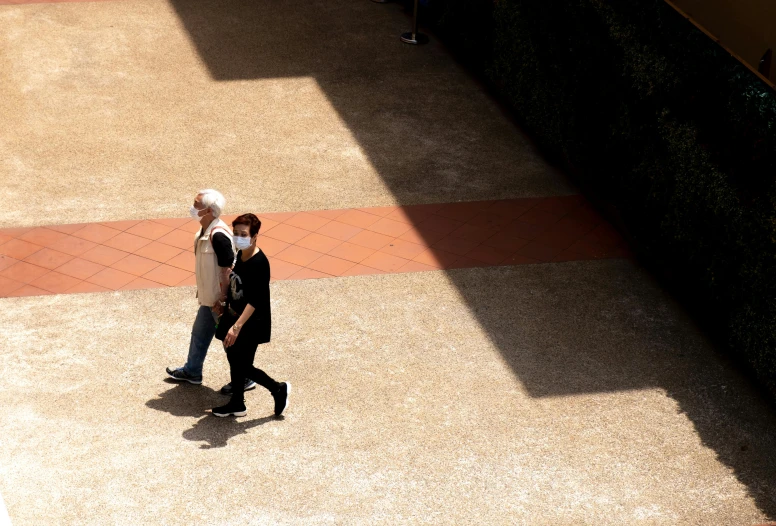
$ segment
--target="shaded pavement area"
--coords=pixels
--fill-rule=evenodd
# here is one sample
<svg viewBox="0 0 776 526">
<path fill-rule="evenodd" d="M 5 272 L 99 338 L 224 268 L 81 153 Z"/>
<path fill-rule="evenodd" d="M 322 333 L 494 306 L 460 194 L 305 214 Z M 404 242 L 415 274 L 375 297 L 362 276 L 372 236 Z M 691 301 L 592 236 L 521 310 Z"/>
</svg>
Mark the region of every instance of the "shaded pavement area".
<svg viewBox="0 0 776 526">
<path fill-rule="evenodd" d="M 295 386 L 285 418 L 271 418 L 272 397 L 258 389 L 247 394 L 248 417 L 216 420 L 207 410 L 225 400 L 217 391 L 229 379 L 225 357 L 216 341 L 206 362 L 202 387 L 165 382 L 164 366 L 183 364 L 196 305 L 193 288 L 180 281 L 167 287 L 71 294 L 63 288 L 35 296 L 0 299 L 0 492 L 14 524 L 692 524 L 749 525 L 776 519 L 776 417 L 757 391 L 715 348 L 638 264 L 630 259 L 553 260 L 579 238 L 557 253 L 524 265 L 419 268 L 319 279 L 289 279 L 273 282 L 273 341 L 258 351 L 256 365 Z M 399 6 L 359 2 L 315 2 L 118 0 L 0 5 L 0 112 L 6 125 L 0 128 L 1 228 L 25 229 L 114 222 L 176 223 L 199 188 L 219 187 L 231 212 L 286 213 L 279 225 L 305 211 L 402 207 L 528 199 L 574 200 L 575 187 L 539 156 L 527 138 L 435 39 L 425 48 L 404 47 L 397 38 L 410 22 Z M 416 244 L 429 251 L 441 240 L 412 220 Z M 447 249 L 462 251 L 462 237 L 451 237 Z M 184 237 L 169 260 L 185 257 Z M 126 243 L 109 248 L 139 257 Z M 490 236 L 503 235 L 504 224 L 493 224 Z"/>
</svg>

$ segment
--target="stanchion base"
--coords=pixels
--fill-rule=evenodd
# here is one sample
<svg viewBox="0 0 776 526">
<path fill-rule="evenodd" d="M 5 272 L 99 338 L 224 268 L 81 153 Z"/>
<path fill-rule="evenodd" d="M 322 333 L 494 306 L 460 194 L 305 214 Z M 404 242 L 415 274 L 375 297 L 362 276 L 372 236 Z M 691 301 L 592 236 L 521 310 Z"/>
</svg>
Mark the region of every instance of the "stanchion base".
<svg viewBox="0 0 776 526">
<path fill-rule="evenodd" d="M 409 44 L 415 45 L 424 44 L 428 42 L 428 38 L 426 34 L 418 33 L 406 32 L 401 35 L 402 42 Z"/>
</svg>

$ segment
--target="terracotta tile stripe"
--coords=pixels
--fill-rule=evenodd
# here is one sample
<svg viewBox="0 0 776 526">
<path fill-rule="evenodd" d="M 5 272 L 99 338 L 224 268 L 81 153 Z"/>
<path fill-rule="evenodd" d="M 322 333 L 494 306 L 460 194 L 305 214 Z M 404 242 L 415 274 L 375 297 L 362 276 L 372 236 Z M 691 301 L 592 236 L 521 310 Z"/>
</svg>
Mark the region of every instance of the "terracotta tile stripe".
<svg viewBox="0 0 776 526">
<path fill-rule="evenodd" d="M 580 195 L 555 197 L 331 210 L 322 210 L 260 214 L 262 228 L 259 246 L 271 259 L 272 280 L 307 279 L 494 266 L 630 257 L 628 249 L 618 234 Z M 0 229 L 0 297 L 80 293 L 195 285 L 193 243 L 200 224 L 185 217 L 7 229 Z M 222 216 L 228 223 L 237 215 Z"/>
</svg>

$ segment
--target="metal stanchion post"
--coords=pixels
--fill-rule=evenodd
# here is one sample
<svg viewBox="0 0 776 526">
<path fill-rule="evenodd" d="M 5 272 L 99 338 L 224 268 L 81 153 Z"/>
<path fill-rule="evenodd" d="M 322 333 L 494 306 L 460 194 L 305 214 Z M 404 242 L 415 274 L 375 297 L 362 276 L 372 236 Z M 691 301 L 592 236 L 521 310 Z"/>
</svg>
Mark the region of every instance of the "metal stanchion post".
<svg viewBox="0 0 776 526">
<path fill-rule="evenodd" d="M 402 34 L 400 38 L 403 42 L 414 45 L 421 44 L 428 42 L 428 38 L 425 34 L 418 33 L 418 10 L 419 0 L 414 0 L 413 26 L 411 32 L 407 32 Z"/>
</svg>

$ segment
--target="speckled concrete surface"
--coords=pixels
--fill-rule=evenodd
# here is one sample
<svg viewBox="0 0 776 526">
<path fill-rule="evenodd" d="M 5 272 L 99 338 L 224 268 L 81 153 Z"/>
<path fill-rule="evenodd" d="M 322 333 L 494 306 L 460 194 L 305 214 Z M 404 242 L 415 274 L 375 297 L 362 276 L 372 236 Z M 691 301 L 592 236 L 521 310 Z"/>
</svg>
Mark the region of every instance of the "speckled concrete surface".
<svg viewBox="0 0 776 526">
<path fill-rule="evenodd" d="M 0 111 L 4 124 L 0 129 L 0 198 L 5 202 L 0 227 L 183 216 L 197 189 L 214 186 L 224 191 L 232 211 L 268 212 L 569 194 L 575 190 L 538 156 L 530 142 L 438 43 L 416 48 L 403 45 L 397 37 L 410 22 L 399 6 L 337 0 L 271 2 L 127 0 L 110 2 L 0 5 Z"/>
<path fill-rule="evenodd" d="M 215 391 L 228 379 L 224 354 L 213 346 L 201 387 L 163 382 L 163 367 L 181 363 L 195 306 L 191 288 L 0 300 L 0 469 L 0 488 L 15 524 L 574 524 L 747 525 L 774 518 L 776 419 L 745 380 L 721 359 L 682 313 L 638 268 L 628 261 L 602 261 L 273 283 L 274 340 L 260 351 L 257 364 L 295 387 L 285 420 L 271 419 L 271 397 L 257 390 L 247 394 L 248 417 L 216 420 L 204 411 L 223 400 Z"/>
<path fill-rule="evenodd" d="M 190 288 L 0 300 L 0 490 L 15 526 L 30 524 L 553 524 L 748 525 L 776 518 L 776 417 L 745 379 L 714 350 L 675 304 L 630 261 L 599 261 L 274 283 L 275 340 L 260 351 L 256 364 L 294 386 L 288 414 L 283 420 L 271 418 L 271 397 L 259 390 L 247 394 L 248 417 L 216 420 L 205 411 L 225 400 L 215 391 L 229 379 L 224 354 L 214 345 L 202 387 L 166 383 L 164 367 L 183 363 L 196 304 Z M 361 1 L 124 0 L 115 2 L 0 5 L 0 196 L 3 200 L 0 227 L 184 216 L 195 190 L 213 185 L 225 193 L 231 210 L 260 212 L 455 201 L 575 193 L 573 186 L 538 156 L 530 142 L 436 42 L 413 49 L 396 38 L 410 22 L 399 6 Z"/>
</svg>

